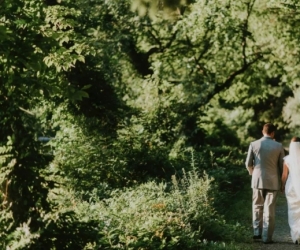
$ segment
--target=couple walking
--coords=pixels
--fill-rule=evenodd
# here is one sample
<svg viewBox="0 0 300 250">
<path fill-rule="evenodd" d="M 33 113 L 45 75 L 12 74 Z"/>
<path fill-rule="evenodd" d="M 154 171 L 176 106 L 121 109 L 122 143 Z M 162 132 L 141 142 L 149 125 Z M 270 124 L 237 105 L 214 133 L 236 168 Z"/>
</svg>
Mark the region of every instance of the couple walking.
<svg viewBox="0 0 300 250">
<path fill-rule="evenodd" d="M 275 225 L 275 210 L 276 200 L 279 190 L 285 192 L 288 205 L 288 219 L 291 232 L 291 236 L 294 243 L 298 244 L 300 239 L 300 138 L 296 137 L 292 138 L 289 149 L 289 155 L 285 156 L 282 144 L 275 141 L 274 139 L 276 127 L 272 124 L 268 123 L 263 126 L 263 137 L 251 143 L 250 144 L 246 161 L 246 167 L 252 177 L 251 186 L 253 190 L 252 201 L 253 226 L 254 234 L 253 239 L 262 239 L 264 244 L 269 244 L 273 243 L 272 237 Z"/>
</svg>

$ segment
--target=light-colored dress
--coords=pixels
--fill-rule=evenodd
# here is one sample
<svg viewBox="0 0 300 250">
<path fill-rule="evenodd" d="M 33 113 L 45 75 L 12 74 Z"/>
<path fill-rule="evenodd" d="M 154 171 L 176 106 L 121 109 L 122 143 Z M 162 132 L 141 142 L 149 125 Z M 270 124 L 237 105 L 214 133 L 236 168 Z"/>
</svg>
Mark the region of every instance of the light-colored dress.
<svg viewBox="0 0 300 250">
<path fill-rule="evenodd" d="M 291 159 L 289 155 L 284 158 L 284 160 L 286 164 L 289 169 L 289 172 L 285 187 L 285 192 L 287 200 L 288 208 L 288 220 L 290 228 L 291 237 L 294 243 L 297 241 L 300 242 L 300 204 L 299 189 L 297 193 L 296 191 L 297 186 L 295 187 L 294 183 L 296 182 L 300 183 L 300 179 L 295 181 L 295 176 L 296 178 L 297 174 L 294 175 L 293 167 Z"/>
</svg>

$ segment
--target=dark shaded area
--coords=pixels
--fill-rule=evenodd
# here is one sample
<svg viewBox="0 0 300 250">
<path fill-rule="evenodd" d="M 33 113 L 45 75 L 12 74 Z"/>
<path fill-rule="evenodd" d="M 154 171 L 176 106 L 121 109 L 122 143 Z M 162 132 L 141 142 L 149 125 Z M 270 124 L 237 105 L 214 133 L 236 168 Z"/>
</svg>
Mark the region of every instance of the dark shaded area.
<svg viewBox="0 0 300 250">
<path fill-rule="evenodd" d="M 87 86 L 89 86 L 83 90 L 88 94 L 88 97 L 83 98 L 75 103 L 71 102 L 69 105 L 71 111 L 78 115 L 83 115 L 90 118 L 94 117 L 101 122 L 103 126 L 101 129 L 112 132 L 116 127 L 119 121 L 123 118 L 130 113 L 130 109 L 126 105 L 119 97 L 112 86 L 104 78 L 102 72 L 96 70 L 96 67 L 90 67 L 94 64 L 87 58 L 87 63 L 77 63 L 75 68 L 67 75 L 68 79 L 72 85 L 75 89 L 80 90 Z"/>
<path fill-rule="evenodd" d="M 53 6 L 58 4 L 57 0 L 44 0 L 44 3 L 49 6 Z"/>
<path fill-rule="evenodd" d="M 131 62 L 135 68 L 138 72 L 140 74 L 143 76 L 151 75 L 154 72 L 151 68 L 151 64 L 149 60 L 150 56 L 154 53 L 156 53 L 160 51 L 160 49 L 158 48 L 152 48 L 147 52 L 142 52 L 138 50 L 136 46 L 136 42 L 131 39 L 121 41 L 122 43 L 124 52 L 129 56 Z"/>
</svg>

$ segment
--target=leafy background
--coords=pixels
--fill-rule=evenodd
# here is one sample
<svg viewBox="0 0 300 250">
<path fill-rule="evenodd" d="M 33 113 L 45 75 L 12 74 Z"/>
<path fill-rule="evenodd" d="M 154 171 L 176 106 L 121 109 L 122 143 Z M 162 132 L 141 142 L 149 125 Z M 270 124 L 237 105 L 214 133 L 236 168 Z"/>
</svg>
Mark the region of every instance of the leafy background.
<svg viewBox="0 0 300 250">
<path fill-rule="evenodd" d="M 251 197 L 250 180 L 244 165 L 248 144 L 261 136 L 262 124 L 272 121 L 278 128 L 275 138 L 287 148 L 291 137 L 297 134 L 299 127 L 299 31 L 297 27 L 299 20 L 299 6 L 297 1 L 260 1 L 250 0 L 240 1 L 196 0 L 190 1 L 146 0 L 76 0 L 14 1 L 2 0 L 0 12 L 0 161 L 1 199 L 0 222 L 0 244 L 3 249 L 229 249 L 250 248 L 249 240 L 251 233 Z"/>
</svg>

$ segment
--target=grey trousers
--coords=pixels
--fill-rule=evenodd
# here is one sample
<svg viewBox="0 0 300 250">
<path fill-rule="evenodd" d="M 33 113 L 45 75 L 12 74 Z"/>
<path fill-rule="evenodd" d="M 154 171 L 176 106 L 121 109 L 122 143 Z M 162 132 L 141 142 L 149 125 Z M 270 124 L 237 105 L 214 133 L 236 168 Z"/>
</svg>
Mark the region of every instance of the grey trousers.
<svg viewBox="0 0 300 250">
<path fill-rule="evenodd" d="M 254 235 L 262 235 L 262 240 L 265 242 L 271 241 L 273 234 L 275 226 L 275 210 L 276 202 L 278 191 L 276 190 L 261 189 L 257 189 L 253 188 L 252 204 L 253 206 L 252 210 L 253 214 L 253 225 Z"/>
</svg>

